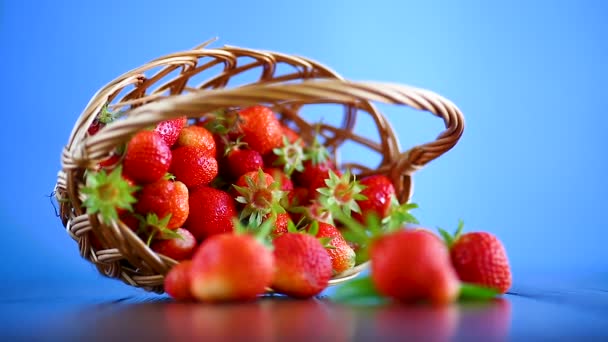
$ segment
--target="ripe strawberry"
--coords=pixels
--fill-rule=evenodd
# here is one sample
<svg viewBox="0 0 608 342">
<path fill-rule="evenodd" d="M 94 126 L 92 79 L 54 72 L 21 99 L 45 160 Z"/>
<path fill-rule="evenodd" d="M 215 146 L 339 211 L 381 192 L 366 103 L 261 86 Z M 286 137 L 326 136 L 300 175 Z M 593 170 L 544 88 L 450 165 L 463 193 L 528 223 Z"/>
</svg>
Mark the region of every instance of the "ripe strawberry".
<svg viewBox="0 0 608 342">
<path fill-rule="evenodd" d="M 483 286 L 492 288 L 503 294 L 507 292 L 512 284 L 512 276 L 508 259 L 505 248 L 495 235 L 487 232 L 471 232 L 463 234 L 462 233 L 464 223 L 461 221 L 457 230 L 453 237 L 443 230 L 440 231 L 450 249 L 450 254 L 453 265 L 459 277 L 462 281 Z"/>
<path fill-rule="evenodd" d="M 312 161 L 308 160 L 303 163 L 304 169 L 302 172 L 294 172 L 294 179 L 297 185 L 309 188 L 315 189 L 319 187 L 324 186 L 324 180 L 329 178 L 329 171 L 331 170 L 340 176 L 339 170 L 335 166 L 332 161 L 328 160 L 321 163 L 315 164 Z"/>
<path fill-rule="evenodd" d="M 284 212 L 282 213 L 278 213 L 274 224 L 274 228 L 272 232 L 272 235 L 277 236 L 288 232 L 288 228 L 290 217 L 289 213 Z M 264 218 L 268 220 L 268 217 Z"/>
<path fill-rule="evenodd" d="M 166 179 L 161 179 L 156 182 L 145 185 L 137 195 L 138 201 L 135 207 L 135 211 L 145 217 L 149 213 L 154 213 L 160 218 L 164 218 L 168 215 L 171 215 L 167 227 L 174 230 L 183 226 L 189 214 L 188 189 L 185 184 L 179 181 L 174 181 Z"/>
<path fill-rule="evenodd" d="M 115 113 L 109 111 L 107 105 L 102 108 L 102 109 L 98 115 L 97 115 L 88 129 L 88 134 L 92 136 L 96 134 L 100 129 L 104 127 L 109 123 L 113 121 L 116 117 Z"/>
<path fill-rule="evenodd" d="M 233 219 L 238 217 L 238 213 L 234 199 L 226 192 L 213 188 L 205 186 L 201 186 L 193 190 L 189 196 L 189 202 L 190 212 L 187 220 L 185 226 L 196 238 L 199 241 L 216 234 L 232 232 L 234 229 Z"/>
<path fill-rule="evenodd" d="M 187 116 L 177 118 L 163 121 L 159 122 L 153 131 L 157 133 L 162 137 L 169 147 L 173 146 L 177 140 L 180 133 L 187 122 Z"/>
<path fill-rule="evenodd" d="M 360 184 L 364 187 L 360 194 L 366 197 L 366 199 L 356 201 L 361 210 L 361 213 L 353 213 L 353 217 L 362 223 L 365 223 L 365 216 L 372 213 L 381 219 L 389 215 L 391 204 L 391 200 L 395 194 L 395 189 L 390 179 L 383 175 L 373 175 L 361 179 Z"/>
<path fill-rule="evenodd" d="M 175 237 L 155 240 L 151 245 L 151 249 L 160 254 L 164 255 L 177 261 L 180 261 L 190 259 L 194 252 L 197 245 L 195 237 L 187 230 L 179 227 L 175 232 L 181 236 L 179 237 Z"/>
<path fill-rule="evenodd" d="M 227 150 L 225 157 L 226 167 L 225 169 L 233 178 L 238 179 L 242 175 L 248 172 L 256 171 L 264 166 L 264 162 L 261 154 L 255 150 L 239 148 L 240 147 L 232 147 Z"/>
<path fill-rule="evenodd" d="M 193 146 L 183 146 L 173 150 L 173 160 L 170 166 L 170 172 L 175 175 L 176 179 L 182 182 L 190 189 L 203 185 L 208 185 L 218 174 L 218 165 L 217 161 L 213 156 L 209 155 L 209 152 Z"/>
<path fill-rule="evenodd" d="M 309 232 L 317 230 L 315 237 L 329 239 L 328 243 L 330 247 L 326 250 L 331 259 L 334 274 L 338 274 L 355 267 L 355 252 L 348 244 L 338 229 L 333 225 L 323 222 L 313 221 L 317 222 L 307 226 L 306 230 Z"/>
<path fill-rule="evenodd" d="M 179 301 L 188 301 L 194 299 L 190 291 L 190 275 L 192 264 L 191 260 L 184 260 L 172 268 L 165 277 L 164 282 L 164 291 L 173 298 Z"/>
<path fill-rule="evenodd" d="M 285 192 L 279 190 L 279 184 L 269 175 L 260 170 L 246 173 L 241 176 L 233 186 L 236 192 L 236 201 L 244 206 L 241 211 L 240 219 L 248 219 L 250 223 L 261 224 L 264 217 L 269 214 L 279 206 L 279 203 L 285 195 Z"/>
<path fill-rule="evenodd" d="M 151 183 L 156 181 L 163 177 L 169 169 L 172 159 L 172 153 L 169 147 L 160 135 L 151 131 L 141 131 L 134 135 L 127 145 L 127 147 L 123 163 L 125 174 L 139 184 L 144 183 Z"/>
<path fill-rule="evenodd" d="M 280 186 L 280 190 L 282 190 L 288 192 L 293 190 L 294 189 L 294 185 L 290 178 L 281 169 L 269 167 L 264 167 L 266 168 L 263 168 L 264 173 L 268 174 L 273 177 L 273 179 L 279 182 Z"/>
<path fill-rule="evenodd" d="M 262 155 L 264 155 L 281 146 L 282 142 L 283 133 L 280 122 L 270 108 L 260 105 L 243 108 L 238 113 L 240 119 L 239 128 L 243 135 L 243 140 L 248 144 L 250 148 L 257 151 Z"/>
<path fill-rule="evenodd" d="M 217 149 L 217 145 L 212 133 L 203 127 L 194 125 L 195 126 L 187 126 L 182 129 L 176 142 L 174 147 L 191 146 L 196 147 L 206 152 L 210 156 L 217 157 L 216 153 Z"/>
<path fill-rule="evenodd" d="M 319 240 L 312 236 L 307 234 L 297 233 L 286 233 L 281 235 L 273 240 L 276 269 L 272 286 L 273 290 L 295 298 L 308 298 L 319 294 L 327 287 L 332 274 L 332 263 L 329 255 Z"/>
<path fill-rule="evenodd" d="M 274 259 L 272 251 L 250 235 L 244 234 L 219 234 L 211 237 L 203 241 L 193 257 L 191 272 L 191 292 L 197 300 L 209 302 L 244 300 L 253 300 L 259 295 L 263 294 L 271 283 L 274 271 Z"/>
<path fill-rule="evenodd" d="M 446 304 L 455 300 L 459 293 L 460 285 L 458 278 L 451 264 L 448 250 L 443 242 L 429 231 L 419 229 L 415 230 L 400 230 L 380 237 L 372 241 L 370 248 L 371 274 L 374 285 L 381 294 L 402 301 L 409 302 L 421 300 L 427 300 L 435 304 Z"/>
</svg>

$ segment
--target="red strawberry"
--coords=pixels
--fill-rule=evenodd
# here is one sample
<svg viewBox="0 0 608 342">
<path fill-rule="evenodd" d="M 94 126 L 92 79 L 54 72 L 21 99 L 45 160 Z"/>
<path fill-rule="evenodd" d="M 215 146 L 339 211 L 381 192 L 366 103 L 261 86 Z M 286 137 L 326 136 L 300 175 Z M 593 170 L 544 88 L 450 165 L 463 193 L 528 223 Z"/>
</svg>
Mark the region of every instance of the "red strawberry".
<svg viewBox="0 0 608 342">
<path fill-rule="evenodd" d="M 195 237 L 187 230 L 179 227 L 175 232 L 181 236 L 167 239 L 160 239 L 153 242 L 151 248 L 157 253 L 162 254 L 175 260 L 180 261 L 190 259 L 195 250 L 197 243 Z"/>
<path fill-rule="evenodd" d="M 348 244 L 338 229 L 333 225 L 323 222 L 314 221 L 318 224 L 316 237 L 329 239 L 328 243 L 331 247 L 327 249 L 327 252 L 330 256 L 334 273 L 338 274 L 355 267 L 355 252 Z M 307 225 L 307 231 L 315 230 L 310 228 L 315 224 Z"/>
<path fill-rule="evenodd" d="M 462 221 L 453 237 L 443 230 L 440 231 L 450 248 L 450 252 L 452 263 L 460 279 L 465 282 L 488 287 L 496 289 L 500 293 L 506 293 L 512 285 L 512 276 L 508 259 L 505 248 L 495 235 L 487 232 L 470 232 L 461 235 L 463 227 Z"/>
<path fill-rule="evenodd" d="M 164 291 L 173 298 L 180 301 L 188 301 L 194 299 L 190 291 L 190 275 L 192 263 L 190 260 L 184 260 L 172 268 L 165 277 L 164 282 Z"/>
<path fill-rule="evenodd" d="M 238 112 L 240 119 L 239 127 L 243 135 L 243 140 L 248 144 L 250 148 L 257 151 L 262 155 L 272 152 L 273 149 L 281 146 L 282 142 L 283 133 L 280 122 L 270 108 L 260 105 L 244 108 Z"/>
<path fill-rule="evenodd" d="M 178 118 L 162 121 L 158 123 L 154 130 L 157 133 L 163 138 L 169 147 L 173 146 L 177 140 L 180 133 L 187 122 L 187 117 L 183 116 Z"/>
<path fill-rule="evenodd" d="M 415 230 L 400 230 L 380 237 L 372 241 L 370 248 L 371 274 L 374 285 L 381 294 L 401 301 L 410 302 L 421 300 L 427 300 L 435 304 L 445 304 L 453 302 L 459 294 L 460 284 L 457 276 L 451 264 L 448 249 L 440 239 L 429 231 L 419 229 Z"/>
<path fill-rule="evenodd" d="M 206 152 L 210 156 L 216 157 L 217 146 L 213 134 L 203 127 L 199 126 L 187 126 L 182 129 L 176 142 L 175 147 L 190 146 L 196 147 Z"/>
<path fill-rule="evenodd" d="M 217 160 L 206 151 L 194 146 L 183 146 L 173 150 L 173 160 L 169 169 L 172 174 L 175 175 L 176 179 L 182 181 L 190 189 L 203 185 L 208 185 L 218 174 L 218 165 Z"/>
<path fill-rule="evenodd" d="M 189 213 L 188 190 L 185 184 L 179 181 L 174 181 L 162 179 L 152 183 L 145 185 L 137 195 L 138 201 L 135 206 L 135 210 L 144 217 L 150 213 L 154 213 L 159 218 L 164 218 L 168 215 L 172 215 L 171 216 L 166 228 L 175 229 L 182 227 L 186 220 Z"/>
<path fill-rule="evenodd" d="M 290 215 L 287 213 L 278 213 L 276 218 L 275 225 L 275 226 L 272 232 L 273 236 L 277 236 L 288 232 L 288 223 L 290 219 Z"/>
<path fill-rule="evenodd" d="M 92 136 L 96 134 L 100 129 L 104 127 L 109 123 L 113 121 L 117 117 L 113 112 L 109 111 L 107 106 L 104 106 L 98 115 L 97 115 L 88 129 L 88 134 Z"/>
<path fill-rule="evenodd" d="M 268 174 L 273 177 L 273 179 L 278 181 L 280 185 L 280 190 L 287 191 L 291 191 L 294 189 L 294 185 L 290 178 L 283 171 L 283 170 L 276 168 L 266 167 L 262 170 L 267 174 Z"/>
<path fill-rule="evenodd" d="M 324 181 L 325 179 L 329 178 L 329 169 L 339 174 L 339 170 L 335 166 L 332 161 L 328 160 L 314 165 L 312 161 L 308 160 L 303 163 L 304 169 L 302 172 L 294 172 L 294 178 L 297 184 L 304 187 L 311 188 L 316 188 L 320 187 L 325 186 Z"/>
<path fill-rule="evenodd" d="M 236 147 L 228 150 L 228 151 L 225 157 L 226 164 L 226 171 L 235 179 L 248 172 L 256 171 L 264 166 L 264 162 L 260 153 L 254 150 L 246 149 Z"/>
<path fill-rule="evenodd" d="M 226 192 L 206 186 L 202 186 L 195 189 L 190 193 L 189 200 L 190 213 L 185 225 L 188 230 L 200 241 L 212 235 L 223 233 L 232 232 L 234 229 L 233 219 L 238 217 L 238 213 L 234 199 Z"/>
<path fill-rule="evenodd" d="M 172 153 L 169 147 L 160 135 L 151 131 L 141 131 L 134 135 L 127 145 L 127 147 L 123 163 L 124 167 L 124 173 L 131 179 L 138 183 L 151 183 L 156 181 L 163 177 L 169 169 L 172 159 Z"/>
<path fill-rule="evenodd" d="M 319 294 L 327 287 L 332 274 L 332 264 L 329 255 L 321 243 L 314 237 L 308 234 L 296 233 L 286 233 L 274 239 L 274 252 L 276 267 L 272 288 L 276 291 L 295 298 L 308 298 Z"/>
<path fill-rule="evenodd" d="M 367 199 L 359 200 L 357 202 L 362 213 L 353 213 L 353 217 L 362 223 L 366 223 L 364 217 L 370 213 L 381 219 L 385 217 L 389 214 L 392 199 L 395 194 L 395 189 L 390 179 L 383 175 L 373 175 L 361 179 L 360 184 L 364 187 L 361 193 Z"/>
<path fill-rule="evenodd" d="M 272 280 L 274 269 L 274 258 L 271 251 L 252 236 L 244 234 L 222 234 L 210 237 L 201 244 L 193 257 L 191 272 L 191 291 L 195 298 L 201 301 L 216 302 L 221 301 L 252 300 L 264 293 Z"/>
</svg>

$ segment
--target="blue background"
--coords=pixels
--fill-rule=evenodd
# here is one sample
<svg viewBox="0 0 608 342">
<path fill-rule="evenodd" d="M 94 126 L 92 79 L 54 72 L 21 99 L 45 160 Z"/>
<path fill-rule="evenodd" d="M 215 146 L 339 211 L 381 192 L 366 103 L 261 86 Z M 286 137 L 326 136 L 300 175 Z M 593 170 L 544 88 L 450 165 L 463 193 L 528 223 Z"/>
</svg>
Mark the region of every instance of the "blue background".
<svg viewBox="0 0 608 342">
<path fill-rule="evenodd" d="M 225 44 L 304 55 L 328 65 L 349 79 L 397 82 L 430 89 L 455 102 L 464 113 L 467 125 L 461 141 L 452 151 L 416 174 L 415 202 L 421 204 L 416 216 L 427 226 L 455 227 L 461 217 L 469 229 L 495 232 L 506 245 L 515 276 L 515 284 L 529 276 L 607 273 L 608 253 L 606 246 L 607 175 L 606 130 L 608 118 L 605 112 L 608 71 L 608 5 L 599 1 L 435 1 L 417 2 L 376 0 L 293 3 L 288 1 L 223 2 L 175 1 L 1 1 L 0 8 L 1 87 L 2 119 L 0 138 L 2 184 L 0 218 L 4 232 L 0 252 L 4 286 L 17 288 L 26 281 L 78 282 L 123 286 L 104 279 L 78 255 L 77 246 L 65 232 L 48 199 L 55 183 L 61 151 L 81 110 L 99 88 L 122 73 L 159 56 L 192 47 L 214 36 L 221 38 L 214 46 Z M 431 139 L 442 129 L 442 122 L 427 114 L 390 107 L 386 110 L 405 147 Z"/>
</svg>

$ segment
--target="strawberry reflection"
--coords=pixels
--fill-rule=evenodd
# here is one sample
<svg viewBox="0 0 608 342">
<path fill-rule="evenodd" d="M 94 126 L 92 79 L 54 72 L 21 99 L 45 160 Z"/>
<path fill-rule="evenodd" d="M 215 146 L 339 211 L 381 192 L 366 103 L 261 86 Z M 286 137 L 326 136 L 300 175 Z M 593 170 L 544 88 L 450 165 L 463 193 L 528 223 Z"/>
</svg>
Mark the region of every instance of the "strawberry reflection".
<svg viewBox="0 0 608 342">
<path fill-rule="evenodd" d="M 165 323 L 170 337 L 175 339 L 190 338 L 194 340 L 199 339 L 207 341 L 232 340 L 265 341 L 309 341 L 314 340 L 349 341 L 353 338 L 355 326 L 353 312 L 318 299 L 294 300 L 279 296 L 261 298 L 257 301 L 248 303 L 207 304 L 199 303 L 169 303 L 164 306 Z"/>
<path fill-rule="evenodd" d="M 497 298 L 489 302 L 469 303 L 462 303 L 460 306 L 460 314 L 459 331 L 458 336 L 464 339 L 473 338 L 481 338 L 492 341 L 501 340 L 506 340 L 510 331 L 512 310 L 510 301 L 505 298 Z"/>
</svg>

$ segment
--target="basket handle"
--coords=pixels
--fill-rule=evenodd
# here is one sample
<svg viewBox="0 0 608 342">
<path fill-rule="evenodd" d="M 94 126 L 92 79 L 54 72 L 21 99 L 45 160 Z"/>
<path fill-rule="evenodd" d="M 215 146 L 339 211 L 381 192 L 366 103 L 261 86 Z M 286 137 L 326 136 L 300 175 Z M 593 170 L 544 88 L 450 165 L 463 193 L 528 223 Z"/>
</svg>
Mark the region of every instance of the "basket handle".
<svg viewBox="0 0 608 342">
<path fill-rule="evenodd" d="M 119 143 L 126 142 L 132 134 L 156 122 L 185 115 L 203 115 L 218 108 L 237 105 L 253 105 L 262 103 L 299 102 L 338 101 L 342 103 L 355 105 L 364 101 L 374 101 L 392 104 L 406 105 L 415 109 L 428 111 L 444 120 L 445 130 L 433 141 L 416 146 L 404 152 L 397 152 L 391 156 L 388 164 L 379 171 L 387 174 L 393 180 L 401 201 L 407 201 L 411 196 L 411 175 L 431 161 L 442 155 L 456 145 L 464 130 L 464 118 L 459 109 L 450 101 L 430 91 L 393 83 L 359 82 L 330 79 L 314 79 L 299 83 L 279 84 L 253 84 L 240 87 L 198 91 L 153 102 L 135 108 L 129 113 L 128 118 L 114 123 L 112 130 L 102 131 L 86 140 L 79 155 L 70 155 L 73 162 L 83 155 L 94 159 L 105 155 Z"/>
</svg>

